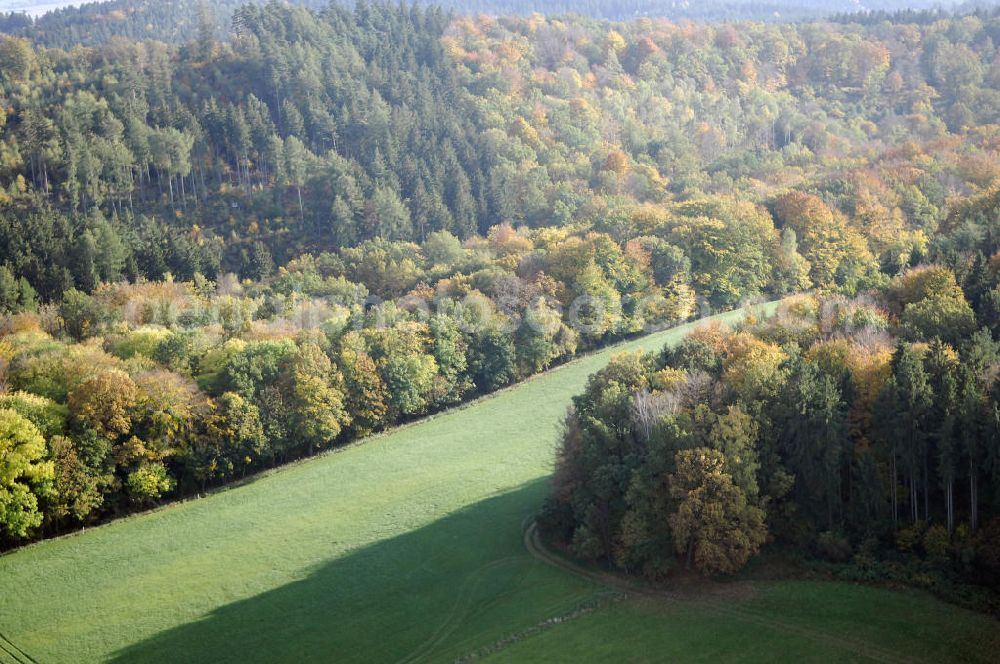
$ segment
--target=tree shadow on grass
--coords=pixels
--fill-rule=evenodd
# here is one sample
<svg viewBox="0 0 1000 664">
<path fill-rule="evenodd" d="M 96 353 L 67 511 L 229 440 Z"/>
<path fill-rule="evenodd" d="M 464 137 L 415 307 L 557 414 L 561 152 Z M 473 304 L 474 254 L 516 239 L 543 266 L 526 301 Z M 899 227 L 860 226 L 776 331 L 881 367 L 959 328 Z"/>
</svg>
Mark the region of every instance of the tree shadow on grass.
<svg viewBox="0 0 1000 664">
<path fill-rule="evenodd" d="M 539 504 L 546 488 L 541 480 L 480 502 L 419 529 L 353 551 L 317 567 L 303 579 L 218 608 L 200 620 L 169 629 L 115 653 L 112 662 L 313 662 L 392 662 L 414 657 L 413 661 L 453 660 L 456 656 L 491 642 L 503 634 L 536 623 L 593 590 L 584 582 L 535 561 L 524 551 L 520 524 Z"/>
</svg>

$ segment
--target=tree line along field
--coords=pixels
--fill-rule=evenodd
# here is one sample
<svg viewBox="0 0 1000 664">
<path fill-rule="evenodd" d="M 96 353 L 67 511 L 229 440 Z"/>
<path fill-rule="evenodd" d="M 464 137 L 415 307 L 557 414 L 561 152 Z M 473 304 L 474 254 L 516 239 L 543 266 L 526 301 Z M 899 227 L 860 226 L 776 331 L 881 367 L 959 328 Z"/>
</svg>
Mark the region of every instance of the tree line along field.
<svg viewBox="0 0 1000 664">
<path fill-rule="evenodd" d="M 912 341 L 959 341 L 983 327 L 1000 336 L 1000 264 L 997 226 L 1000 64 L 994 62 L 1000 15 L 901 15 L 876 23 L 694 25 L 452 16 L 440 10 L 362 4 L 317 12 L 281 3 L 242 7 L 227 36 L 214 34 L 207 16 L 191 42 L 112 40 L 68 51 L 36 38 L 0 37 L 0 94 L 11 102 L 0 133 L 0 369 L 9 391 L 1 399 L 0 425 L 34 452 L 10 474 L 19 503 L 0 520 L 0 548 L 16 546 L 184 497 L 460 403 L 667 320 L 686 321 L 699 301 L 720 312 L 748 298 L 816 289 L 852 297 L 927 273 L 948 281 L 955 297 L 900 297 L 892 318 Z M 1000 457 L 970 474 L 1000 470 Z"/>
<path fill-rule="evenodd" d="M 594 353 L 498 394 L 345 449 L 275 471 L 246 484 L 70 536 L 33 545 L 0 558 L 0 661 L 77 662 L 104 661 L 450 661 L 477 654 L 496 661 L 534 661 L 788 660 L 989 661 L 997 649 L 998 625 L 991 619 L 940 603 L 926 594 L 820 581 L 747 581 L 713 585 L 704 592 L 663 597 L 626 592 L 597 578 L 539 561 L 525 549 L 521 532 L 546 493 L 559 426 L 570 398 L 615 352 L 655 349 L 680 339 L 689 325 Z"/>
</svg>

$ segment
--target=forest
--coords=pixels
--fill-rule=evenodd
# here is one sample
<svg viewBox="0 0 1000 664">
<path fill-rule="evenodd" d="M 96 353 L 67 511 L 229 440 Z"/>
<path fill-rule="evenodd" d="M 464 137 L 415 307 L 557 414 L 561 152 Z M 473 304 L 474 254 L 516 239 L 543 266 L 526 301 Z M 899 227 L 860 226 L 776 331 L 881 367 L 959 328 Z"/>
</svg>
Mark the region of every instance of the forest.
<svg viewBox="0 0 1000 664">
<path fill-rule="evenodd" d="M 195 494 L 486 394 L 608 343 L 755 300 L 787 297 L 776 319 L 750 320 L 736 330 L 705 327 L 672 352 L 619 358 L 592 379 L 567 420 L 553 495 L 544 509 L 543 530 L 577 554 L 655 579 L 686 564 L 710 575 L 737 571 L 767 542 L 793 545 L 858 575 L 963 588 L 970 577 L 995 586 L 1000 575 L 1000 431 L 997 416 L 1000 316 L 1000 58 L 1000 13 L 914 12 L 796 23 L 749 21 L 715 24 L 644 18 L 619 23 L 581 16 L 465 17 L 436 7 L 240 5 L 223 30 L 217 6 L 197 5 L 184 39 L 123 32 L 84 39 L 87 20 L 69 11 L 0 37 L 0 357 L 0 544 L 8 548 Z"/>
<path fill-rule="evenodd" d="M 907 20 L 931 20 L 946 16 L 948 11 L 967 13 L 990 7 L 990 3 L 979 0 L 948 0 L 944 2 L 924 0 L 877 0 L 865 3 L 863 12 L 856 3 L 843 0 L 820 2 L 814 0 L 751 2 L 744 0 L 713 0 L 698 3 L 678 2 L 663 3 L 652 0 L 590 0 L 584 2 L 513 0 L 443 0 L 439 2 L 416 2 L 423 7 L 437 6 L 464 15 L 529 15 L 537 13 L 553 16 L 573 14 L 610 20 L 630 20 L 644 16 L 683 20 L 716 21 L 750 20 L 780 22 L 827 17 L 841 13 L 853 20 L 863 15 L 878 20 L 885 13 L 908 12 Z M 0 32 L 28 38 L 37 43 L 69 50 L 75 45 L 96 46 L 117 37 L 138 40 L 152 39 L 169 43 L 185 43 L 204 25 L 220 36 L 228 35 L 233 15 L 244 4 L 265 5 L 267 0 L 103 0 L 88 2 L 48 12 L 34 19 L 19 11 L 0 12 Z M 351 3 L 331 3 L 326 0 L 293 0 L 290 4 L 320 11 L 330 3 L 349 7 Z"/>
<path fill-rule="evenodd" d="M 1000 350 L 988 321 L 976 316 L 949 269 L 936 265 L 913 268 L 894 278 L 877 296 L 802 295 L 783 300 L 775 317 L 748 319 L 733 329 L 716 324 L 700 327 L 677 346 L 655 354 L 622 354 L 593 376 L 567 416 L 553 487 L 541 521 L 548 534 L 578 557 L 599 560 L 650 579 L 662 579 L 683 566 L 707 575 L 736 574 L 766 544 L 808 553 L 844 580 L 903 583 L 927 588 L 952 601 L 996 612 L 1000 577 L 1000 396 L 996 376 Z"/>
</svg>

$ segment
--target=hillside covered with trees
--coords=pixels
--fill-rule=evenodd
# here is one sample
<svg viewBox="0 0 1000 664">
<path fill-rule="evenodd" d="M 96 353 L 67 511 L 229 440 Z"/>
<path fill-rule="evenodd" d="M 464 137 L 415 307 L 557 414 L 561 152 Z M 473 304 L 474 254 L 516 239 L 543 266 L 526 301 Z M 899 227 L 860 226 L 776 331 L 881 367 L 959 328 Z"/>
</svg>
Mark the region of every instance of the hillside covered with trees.
<svg viewBox="0 0 1000 664">
<path fill-rule="evenodd" d="M 684 471 L 690 490 L 727 475 L 713 491 L 735 502 L 746 525 L 745 554 L 757 549 L 767 531 L 813 547 L 819 536 L 852 545 L 891 532 L 937 515 L 949 494 L 948 531 L 991 523 L 993 462 L 984 436 L 972 471 L 958 450 L 950 489 L 944 490 L 937 442 L 885 452 L 900 424 L 877 421 L 875 404 L 896 365 L 920 365 L 931 383 L 950 361 L 959 394 L 975 394 L 987 433 L 1000 299 L 996 269 L 1000 18 L 988 13 L 854 22 L 697 24 L 645 19 L 620 24 L 585 18 L 456 17 L 436 8 L 366 5 L 314 10 L 274 3 L 241 6 L 224 35 L 206 17 L 183 43 L 116 37 L 64 48 L 16 36 L 0 36 L 0 298 L 2 359 L 0 539 L 8 547 L 197 492 L 493 391 L 591 348 L 752 299 L 808 291 L 820 293 L 788 307 L 791 323 L 720 333 L 677 356 L 630 361 L 611 391 L 597 382 L 577 405 L 580 432 L 598 426 L 599 457 L 563 479 L 605 472 L 601 454 L 623 455 L 604 496 L 616 509 L 589 516 L 593 495 L 576 496 L 553 513 L 554 528 L 580 546 L 577 551 L 645 572 L 665 569 L 681 536 L 644 531 L 639 515 L 625 519 L 628 485 L 646 462 L 620 446 L 661 436 L 663 411 L 676 423 L 671 450 L 715 450 L 655 469 L 640 509 L 672 513 L 676 500 L 661 479 Z M 753 446 L 797 419 L 780 410 L 797 390 L 808 407 L 847 413 L 829 435 L 832 457 L 815 460 L 812 439 L 762 451 L 742 469 L 727 467 L 727 444 Z M 840 467 L 838 484 L 821 487 L 822 504 L 801 503 L 796 482 L 826 481 Z M 700 411 L 675 393 L 690 382 L 712 396 Z M 629 408 L 638 393 L 655 416 L 636 429 Z M 823 318 L 830 307 L 851 313 L 850 330 Z M 929 414 L 921 431 L 937 431 L 943 416 Z"/>
<path fill-rule="evenodd" d="M 971 16 L 922 24 L 682 25 L 650 21 L 618 25 L 582 20 L 448 18 L 438 10 L 332 9 L 323 14 L 274 5 L 241 9 L 231 41 L 216 41 L 209 32 L 183 47 L 121 40 L 95 49 L 58 50 L 35 47 L 19 38 L 5 38 L 2 50 L 5 98 L 0 167 L 7 185 L 2 241 L 9 268 L 47 301 L 74 287 L 88 290 L 99 280 L 210 277 L 231 272 L 259 279 L 272 263 L 372 240 L 423 242 L 431 232 L 445 230 L 463 240 L 507 221 L 515 226 L 592 226 L 622 242 L 663 222 L 670 206 L 687 205 L 687 217 L 724 217 L 697 200 L 709 197 L 758 204 L 787 189 L 810 189 L 839 211 L 821 233 L 834 254 L 819 261 L 802 225 L 782 228 L 786 253 L 802 248 L 817 285 L 843 284 L 865 270 L 838 270 L 837 253 L 866 235 L 871 254 L 854 252 L 859 262 L 875 260 L 890 273 L 923 249 L 947 210 L 948 196 L 987 186 L 995 175 L 991 158 L 998 107 L 993 47 L 996 19 Z M 764 270 L 740 267 L 736 285 L 717 284 L 715 290 L 752 293 L 765 289 Z M 705 225 L 688 223 L 671 241 L 693 247 Z M 754 242 L 722 232 L 717 242 Z"/>
<path fill-rule="evenodd" d="M 754 2 L 743 0 L 712 0 L 698 3 L 645 0 L 594 0 L 572 3 L 561 0 L 476 0 L 461 2 L 445 0 L 441 2 L 416 2 L 421 6 L 437 6 L 459 14 L 505 16 L 540 14 L 558 16 L 573 14 L 612 20 L 630 20 L 644 16 L 680 20 L 723 21 L 748 20 L 779 22 L 822 18 L 840 13 L 853 19 L 862 14 L 874 18 L 900 11 L 919 13 L 919 17 L 910 16 L 908 20 L 926 20 L 946 16 L 946 9 L 963 13 L 989 8 L 992 4 L 983 0 L 913 1 L 879 0 L 866 2 L 862 11 L 857 3 L 844 0 L 820 2 L 813 0 Z M 81 3 L 45 13 L 33 19 L 17 9 L 4 13 L 0 7 L 0 32 L 28 38 L 36 43 L 70 50 L 74 45 L 95 46 L 116 38 L 139 40 L 150 39 L 170 43 L 185 43 L 199 31 L 207 29 L 219 35 L 228 34 L 235 11 L 244 4 L 266 5 L 267 0 L 103 0 Z M 320 11 L 330 3 L 325 0 L 293 0 L 288 3 Z M 14 7 L 32 2 L 14 2 Z M 333 4 L 348 6 L 352 3 L 341 2 Z"/>
</svg>

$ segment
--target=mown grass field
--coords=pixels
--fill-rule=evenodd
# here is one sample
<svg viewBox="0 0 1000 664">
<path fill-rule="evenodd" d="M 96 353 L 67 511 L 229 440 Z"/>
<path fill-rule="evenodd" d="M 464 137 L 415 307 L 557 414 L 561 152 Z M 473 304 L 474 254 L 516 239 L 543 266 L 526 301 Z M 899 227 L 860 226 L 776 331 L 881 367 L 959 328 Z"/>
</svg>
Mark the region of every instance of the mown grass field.
<svg viewBox="0 0 1000 664">
<path fill-rule="evenodd" d="M 735 588 L 720 588 L 674 598 L 646 597 L 631 599 L 561 624 L 534 637 L 513 644 L 485 661 L 494 662 L 727 662 L 843 662 L 866 661 L 897 662 L 996 662 L 1000 639 L 995 621 L 932 600 L 916 591 L 891 591 L 839 583 L 807 581 L 783 581 L 763 583 L 738 583 Z"/>
<path fill-rule="evenodd" d="M 608 587 L 534 559 L 523 546 L 522 527 L 544 498 L 559 424 L 571 397 L 615 351 L 657 348 L 684 335 L 681 327 L 588 356 L 490 398 L 336 452 L 273 472 L 245 485 L 0 557 L 0 661 L 75 662 L 111 661 L 130 662 L 371 662 L 452 661 L 476 652 L 499 661 L 643 661 L 819 659 L 994 659 L 1000 624 L 913 592 L 900 593 L 842 584 L 806 582 L 757 583 L 722 597 L 632 598 L 617 602 Z M 598 606 L 580 615 L 579 607 Z"/>
</svg>

